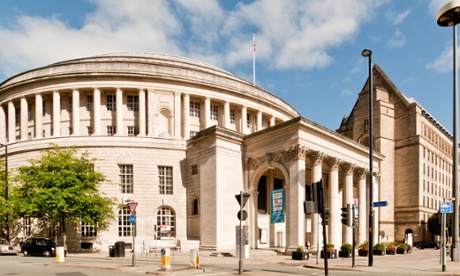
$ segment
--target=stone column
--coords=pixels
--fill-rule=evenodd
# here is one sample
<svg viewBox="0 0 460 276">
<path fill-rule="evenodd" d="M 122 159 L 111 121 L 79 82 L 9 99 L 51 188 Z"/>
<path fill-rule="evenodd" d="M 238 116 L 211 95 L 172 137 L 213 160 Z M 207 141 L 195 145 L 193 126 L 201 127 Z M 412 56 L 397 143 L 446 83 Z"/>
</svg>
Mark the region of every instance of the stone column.
<svg viewBox="0 0 460 276">
<path fill-rule="evenodd" d="M 299 145 L 289 151 L 293 154 L 294 158 L 290 163 L 289 170 L 289 197 L 287 201 L 290 204 L 287 204 L 288 210 L 287 209 L 288 218 L 286 226 L 286 237 L 288 249 L 295 250 L 298 245 L 303 245 L 305 242 L 305 215 L 303 209 L 303 203 L 305 199 L 305 150 Z"/>
<path fill-rule="evenodd" d="M 230 103 L 227 101 L 225 101 L 224 106 L 224 127 L 226 128 L 230 128 Z"/>
<path fill-rule="evenodd" d="M 35 138 L 42 138 L 43 136 L 43 101 L 42 96 L 40 93 L 36 93 L 35 96 Z"/>
<path fill-rule="evenodd" d="M 94 127 L 93 134 L 96 135 L 101 135 L 101 93 L 99 88 L 94 88 L 93 91 L 93 123 Z"/>
<path fill-rule="evenodd" d="M 263 129 L 262 120 L 262 113 L 263 112 L 259 111 L 257 113 L 257 131 L 259 131 Z"/>
<path fill-rule="evenodd" d="M 79 114 L 80 104 L 80 94 L 78 89 L 73 89 L 72 94 L 72 102 L 73 106 L 72 113 L 72 131 L 73 131 L 72 135 L 78 135 L 81 133 L 79 132 L 80 126 L 80 118 Z"/>
<path fill-rule="evenodd" d="M 183 139 L 186 140 L 190 138 L 190 98 L 189 94 L 185 93 L 183 96 Z"/>
<path fill-rule="evenodd" d="M 147 131 L 148 131 L 147 135 L 150 137 L 157 136 L 155 132 L 156 131 L 155 124 L 155 105 L 154 90 L 152 89 L 148 89 L 147 92 L 147 103 L 148 101 L 147 108 Z"/>
<path fill-rule="evenodd" d="M 274 126 L 276 123 L 275 117 L 273 116 L 271 116 L 270 121 L 270 127 Z"/>
<path fill-rule="evenodd" d="M 210 110 L 211 102 L 209 97 L 206 97 L 204 103 L 204 112 L 203 112 L 205 128 L 207 128 L 211 126 L 210 121 Z"/>
<path fill-rule="evenodd" d="M 0 105 L 0 143 L 5 144 L 6 144 L 7 141 L 6 132 L 7 134 L 6 129 L 8 124 L 6 120 L 6 116 L 4 108 L 4 105 Z"/>
<path fill-rule="evenodd" d="M 344 185 L 343 202 L 343 207 L 346 207 L 348 203 L 349 204 L 353 204 L 353 173 L 354 165 L 352 164 L 344 164 L 343 167 L 345 175 Z M 352 244 L 352 228 L 345 225 L 343 225 L 343 232 L 342 241 L 348 243 Z"/>
<path fill-rule="evenodd" d="M 122 89 L 118 88 L 116 88 L 116 136 L 120 136 L 124 135 L 123 114 L 123 93 Z"/>
<path fill-rule="evenodd" d="M 139 123 L 139 136 L 145 136 L 146 134 L 146 94 L 144 89 L 139 89 L 139 119 L 138 117 Z"/>
<path fill-rule="evenodd" d="M 367 196 L 366 198 L 367 192 L 367 185 L 366 181 L 368 172 L 365 168 L 360 170 L 358 197 L 358 215 L 359 219 L 358 230 L 358 239 L 357 243 L 358 245 L 364 242 L 364 241 L 368 241 L 368 236 L 367 227 L 368 221 Z"/>
<path fill-rule="evenodd" d="M 16 112 L 14 104 L 11 100 L 9 101 L 8 102 L 8 139 L 9 143 L 15 142 L 16 140 Z"/>
<path fill-rule="evenodd" d="M 329 243 L 336 245 L 336 248 L 342 244 L 341 221 L 341 210 L 339 194 L 339 166 L 342 160 L 335 158 L 330 158 L 327 162 L 330 168 L 329 177 L 329 183 L 328 192 L 330 213 L 329 222 Z"/>
<path fill-rule="evenodd" d="M 321 241 L 323 240 L 322 228 L 319 224 L 321 221 L 320 215 L 316 213 L 311 215 L 311 222 L 312 232 L 311 247 L 318 250 L 318 246 L 322 247 Z M 310 156 L 311 160 L 313 164 L 312 171 L 312 176 L 311 183 L 318 182 L 322 177 L 322 165 L 324 154 L 320 152 L 313 152 Z M 324 187 L 325 183 L 323 182 Z"/>
<path fill-rule="evenodd" d="M 20 101 L 20 140 L 24 141 L 28 139 L 28 104 L 26 99 L 25 96 L 21 96 Z"/>
<path fill-rule="evenodd" d="M 246 134 L 248 133 L 247 130 L 247 107 L 245 106 L 243 106 L 241 110 L 241 127 L 240 131 L 242 134 Z"/>
<path fill-rule="evenodd" d="M 181 132 L 181 92 L 174 92 L 174 132 L 173 137 L 176 139 L 182 139 Z"/>
<path fill-rule="evenodd" d="M 53 91 L 53 112 L 52 116 L 53 120 L 53 125 L 52 136 L 54 137 L 58 137 L 60 136 L 60 132 L 61 116 L 60 117 L 61 110 L 60 99 L 60 95 L 58 91 Z"/>
</svg>

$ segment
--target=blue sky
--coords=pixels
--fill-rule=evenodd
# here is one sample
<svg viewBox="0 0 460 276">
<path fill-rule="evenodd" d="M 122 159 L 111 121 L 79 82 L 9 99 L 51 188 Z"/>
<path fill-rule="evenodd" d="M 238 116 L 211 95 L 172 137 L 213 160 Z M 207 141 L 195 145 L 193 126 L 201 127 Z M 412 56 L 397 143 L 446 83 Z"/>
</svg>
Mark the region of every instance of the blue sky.
<svg viewBox="0 0 460 276">
<path fill-rule="evenodd" d="M 128 1 L 110 0 L 0 0 L 0 82 L 21 72 L 63 60 L 116 52 L 154 52 L 184 56 L 213 64 L 252 82 L 252 34 L 256 34 L 256 84 L 283 99 L 299 111 L 302 116 L 333 130 L 338 128 L 343 116 L 349 114 L 368 76 L 367 59 L 361 56 L 362 49 L 369 48 L 373 51 L 373 61 L 380 66 L 404 95 L 413 98 L 437 119 L 447 130 L 452 131 L 452 58 L 453 28 L 436 26 L 436 13 L 449 0 L 345 0 L 257 0 L 253 1 L 215 0 L 132 0 Z"/>
</svg>

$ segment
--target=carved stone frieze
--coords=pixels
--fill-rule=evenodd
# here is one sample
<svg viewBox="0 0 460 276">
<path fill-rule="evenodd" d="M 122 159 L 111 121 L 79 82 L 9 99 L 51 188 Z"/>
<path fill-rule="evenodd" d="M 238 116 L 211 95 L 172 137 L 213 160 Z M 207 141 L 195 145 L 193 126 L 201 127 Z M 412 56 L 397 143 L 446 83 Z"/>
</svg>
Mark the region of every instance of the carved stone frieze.
<svg viewBox="0 0 460 276">
<path fill-rule="evenodd" d="M 266 153 L 264 156 L 256 158 L 246 158 L 243 165 L 245 169 L 253 170 L 265 163 L 272 164 L 272 162 L 276 162 L 282 164 L 293 160 L 304 159 L 309 149 L 300 145 L 296 145 L 282 150 L 284 151 Z"/>
</svg>

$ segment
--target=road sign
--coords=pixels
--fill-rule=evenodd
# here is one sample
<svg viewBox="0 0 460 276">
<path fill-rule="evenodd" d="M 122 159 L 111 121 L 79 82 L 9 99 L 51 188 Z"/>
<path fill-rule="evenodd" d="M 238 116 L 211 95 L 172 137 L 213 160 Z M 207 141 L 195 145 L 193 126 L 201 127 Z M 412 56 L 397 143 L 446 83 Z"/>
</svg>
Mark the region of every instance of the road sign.
<svg viewBox="0 0 460 276">
<path fill-rule="evenodd" d="M 135 213 L 135 210 L 138 204 L 137 202 L 129 202 L 128 201 L 127 206 L 130 210 L 130 213 L 133 214 Z"/>
<path fill-rule="evenodd" d="M 129 216 L 129 221 L 131 224 L 135 224 L 136 220 L 136 216 L 132 214 Z"/>
<path fill-rule="evenodd" d="M 388 205 L 388 202 L 386 201 L 381 201 L 379 202 L 373 202 L 373 207 L 384 207 Z"/>
<path fill-rule="evenodd" d="M 442 202 L 440 205 L 440 212 L 443 213 L 453 213 L 453 205 L 452 203 L 448 203 Z"/>
</svg>

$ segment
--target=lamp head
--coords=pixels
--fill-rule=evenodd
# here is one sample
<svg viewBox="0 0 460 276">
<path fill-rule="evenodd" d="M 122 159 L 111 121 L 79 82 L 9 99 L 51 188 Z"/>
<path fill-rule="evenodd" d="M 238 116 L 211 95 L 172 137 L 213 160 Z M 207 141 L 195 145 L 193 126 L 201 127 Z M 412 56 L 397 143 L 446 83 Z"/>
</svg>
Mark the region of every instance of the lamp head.
<svg viewBox="0 0 460 276">
<path fill-rule="evenodd" d="M 450 2 L 445 5 L 440 9 L 439 10 L 436 16 L 437 20 L 437 24 L 440 26 L 445 27 L 456 25 L 460 22 L 460 0 L 455 0 Z"/>
<path fill-rule="evenodd" d="M 372 56 L 372 51 L 369 49 L 364 49 L 361 54 L 362 54 L 363 57 L 368 57 Z"/>
</svg>

